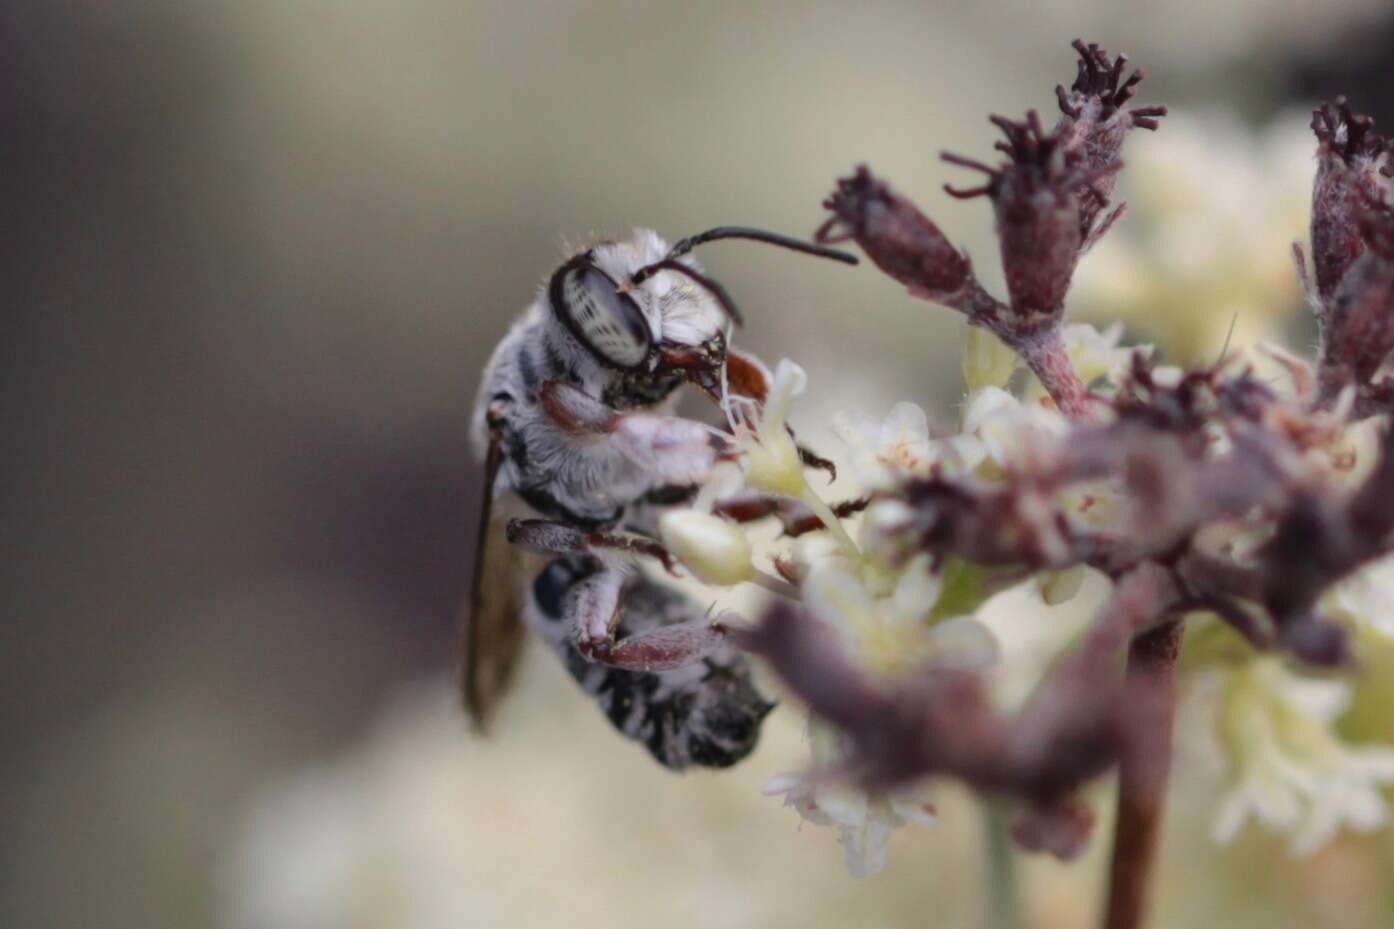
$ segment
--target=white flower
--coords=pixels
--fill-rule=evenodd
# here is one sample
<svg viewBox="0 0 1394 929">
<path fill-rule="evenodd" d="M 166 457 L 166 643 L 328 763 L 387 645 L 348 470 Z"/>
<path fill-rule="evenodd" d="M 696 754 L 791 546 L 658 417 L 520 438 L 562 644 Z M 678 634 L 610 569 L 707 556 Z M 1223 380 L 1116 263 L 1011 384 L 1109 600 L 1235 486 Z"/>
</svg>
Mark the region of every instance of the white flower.
<svg viewBox="0 0 1394 929">
<path fill-rule="evenodd" d="M 943 574 L 930 570 L 930 556 L 921 555 L 911 559 L 881 594 L 841 562 L 826 560 L 813 564 L 801 588 L 808 613 L 838 630 L 863 669 L 876 678 L 892 680 L 929 664 L 964 668 L 990 665 L 997 656 L 996 642 L 986 628 L 968 615 L 935 622 L 933 615 L 943 589 Z M 874 575 L 872 580 L 882 586 L 886 579 Z"/>
<path fill-rule="evenodd" d="M 973 469 L 986 454 L 980 443 L 968 436 L 932 437 L 925 412 L 917 404 L 902 402 L 894 405 L 885 419 L 879 421 L 864 415 L 840 414 L 834 418 L 833 429 L 852 452 L 852 464 L 863 490 L 870 491 L 891 489 L 900 481 L 912 477 L 927 477 L 936 472 L 951 474 Z"/>
<path fill-rule="evenodd" d="M 997 643 L 989 631 L 970 614 L 941 619 L 937 611 L 945 586 L 943 572 L 932 570 L 929 555 L 917 555 L 895 568 L 872 555 L 853 556 L 825 536 L 801 538 L 793 553 L 806 574 L 800 589 L 809 615 L 837 630 L 854 660 L 870 678 L 890 683 L 927 666 L 981 668 L 997 660 Z M 884 868 L 888 835 L 903 824 L 932 822 L 932 808 L 917 788 L 871 795 L 819 772 L 835 766 L 843 752 L 837 735 L 810 722 L 810 736 L 813 747 L 813 774 L 784 774 L 773 779 L 765 793 L 782 796 L 807 822 L 837 828 L 849 871 L 858 877 L 873 874 Z"/>
<path fill-rule="evenodd" d="M 837 828 L 847 870 L 855 877 L 866 877 L 879 873 L 886 864 L 888 839 L 894 830 L 908 824 L 929 825 L 935 821 L 934 807 L 921 787 L 916 785 L 873 795 L 846 784 L 819 775 L 792 772 L 777 775 L 766 784 L 763 792 L 769 796 L 783 796 L 785 805 L 793 808 L 806 823 Z M 816 765 L 835 763 L 841 752 L 838 735 L 810 721 L 808 732 Z"/>
<path fill-rule="evenodd" d="M 1333 725 L 1349 703 L 1350 691 L 1346 682 L 1306 679 L 1287 671 L 1276 658 L 1263 657 L 1228 672 L 1220 714 L 1221 741 L 1228 757 L 1232 786 L 1221 801 L 1212 832 L 1217 841 L 1230 841 L 1250 816 L 1291 837 L 1291 847 L 1295 854 L 1310 854 L 1326 844 L 1344 824 L 1359 831 L 1371 831 L 1384 823 L 1388 813 L 1378 785 L 1394 782 L 1394 747 L 1380 745 L 1350 746 L 1340 740 Z"/>
<path fill-rule="evenodd" d="M 802 498 L 807 487 L 802 463 L 795 443 L 787 428 L 787 421 L 794 399 L 803 393 L 807 383 L 807 375 L 800 366 L 785 358 L 777 365 L 772 386 L 760 414 L 745 417 L 736 430 L 745 454 L 745 474 L 748 485 L 762 490 L 795 498 Z"/>
<path fill-rule="evenodd" d="M 776 367 L 772 384 L 763 407 L 743 405 L 738 421 L 734 423 L 738 441 L 744 453 L 743 466 L 746 484 L 753 488 L 800 501 L 814 511 L 831 535 L 849 551 L 856 551 L 855 544 L 831 509 L 808 483 L 798 448 L 788 427 L 788 417 L 795 399 L 803 393 L 808 378 L 800 366 L 783 358 Z"/>
<path fill-rule="evenodd" d="M 1023 403 L 1010 393 L 1000 388 L 990 387 L 970 395 L 964 415 L 964 431 L 980 441 L 997 472 L 1029 471 L 1056 447 L 1069 428 L 1068 420 L 1057 411 L 1035 403 Z M 984 476 L 992 476 L 979 467 L 979 473 Z"/>
</svg>

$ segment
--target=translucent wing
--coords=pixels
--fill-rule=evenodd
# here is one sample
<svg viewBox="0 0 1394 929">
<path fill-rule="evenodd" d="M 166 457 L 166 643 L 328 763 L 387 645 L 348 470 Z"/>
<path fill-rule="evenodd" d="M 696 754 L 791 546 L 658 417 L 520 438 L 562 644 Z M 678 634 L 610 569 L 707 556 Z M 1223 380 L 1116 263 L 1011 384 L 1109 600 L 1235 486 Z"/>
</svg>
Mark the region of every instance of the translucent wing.
<svg viewBox="0 0 1394 929">
<path fill-rule="evenodd" d="M 507 542 L 504 530 L 508 515 L 494 506 L 493 489 L 503 454 L 496 438 L 490 444 L 485 466 L 485 481 L 469 596 L 465 604 L 461 640 L 463 664 L 462 687 L 464 704 L 474 726 L 479 731 L 486 730 L 498 702 L 510 683 L 524 637 L 522 610 L 523 559 L 521 551 Z"/>
</svg>

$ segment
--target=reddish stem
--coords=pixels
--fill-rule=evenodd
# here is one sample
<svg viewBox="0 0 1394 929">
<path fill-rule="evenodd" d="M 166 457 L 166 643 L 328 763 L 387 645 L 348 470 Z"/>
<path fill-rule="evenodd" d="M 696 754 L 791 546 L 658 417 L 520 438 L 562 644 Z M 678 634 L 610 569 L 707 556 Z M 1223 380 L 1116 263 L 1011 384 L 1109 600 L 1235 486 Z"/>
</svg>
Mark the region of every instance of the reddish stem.
<svg viewBox="0 0 1394 929">
<path fill-rule="evenodd" d="M 1117 816 L 1104 927 L 1108 929 L 1137 929 L 1141 926 L 1161 830 L 1172 751 L 1172 732 L 1175 703 L 1175 666 L 1181 640 L 1182 624 L 1176 620 L 1136 637 L 1130 645 L 1127 666 L 1127 698 L 1132 709 L 1129 742 L 1120 760 Z"/>
<path fill-rule="evenodd" d="M 1040 381 L 1061 412 L 1071 418 L 1081 419 L 1090 417 L 1090 397 L 1086 387 L 1077 374 L 1069 357 L 1058 325 L 1049 327 L 1028 337 L 1016 340 L 1015 347 L 1022 358 Z"/>
</svg>

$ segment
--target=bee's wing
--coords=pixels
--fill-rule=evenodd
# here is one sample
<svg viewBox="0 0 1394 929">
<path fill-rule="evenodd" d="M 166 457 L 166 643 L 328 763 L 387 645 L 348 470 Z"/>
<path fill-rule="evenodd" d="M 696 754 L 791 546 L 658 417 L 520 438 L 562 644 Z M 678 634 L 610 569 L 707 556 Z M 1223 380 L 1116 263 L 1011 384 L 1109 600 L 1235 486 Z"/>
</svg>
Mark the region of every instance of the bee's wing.
<svg viewBox="0 0 1394 929">
<path fill-rule="evenodd" d="M 485 468 L 484 490 L 469 595 L 465 604 L 461 642 L 463 663 L 462 686 L 464 705 L 476 729 L 484 732 L 498 702 L 510 683 L 524 637 L 522 611 L 523 553 L 506 540 L 507 507 L 494 506 L 493 491 L 502 456 L 497 439 L 490 442 Z"/>
</svg>

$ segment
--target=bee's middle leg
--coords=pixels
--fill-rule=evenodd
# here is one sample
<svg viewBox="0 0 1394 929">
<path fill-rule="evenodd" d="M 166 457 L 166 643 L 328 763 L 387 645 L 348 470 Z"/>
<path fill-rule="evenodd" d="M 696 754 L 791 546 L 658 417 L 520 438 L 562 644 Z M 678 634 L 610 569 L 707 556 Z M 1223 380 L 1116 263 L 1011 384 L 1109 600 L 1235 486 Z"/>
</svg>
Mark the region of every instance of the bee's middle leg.
<svg viewBox="0 0 1394 929">
<path fill-rule="evenodd" d="M 600 554 L 610 552 L 652 557 L 662 563 L 669 573 L 676 575 L 676 561 L 664 546 L 655 540 L 635 533 L 621 532 L 590 531 L 564 522 L 544 519 L 513 519 L 508 523 L 506 531 L 509 542 L 540 554 L 570 554 L 577 553 Z"/>
</svg>

